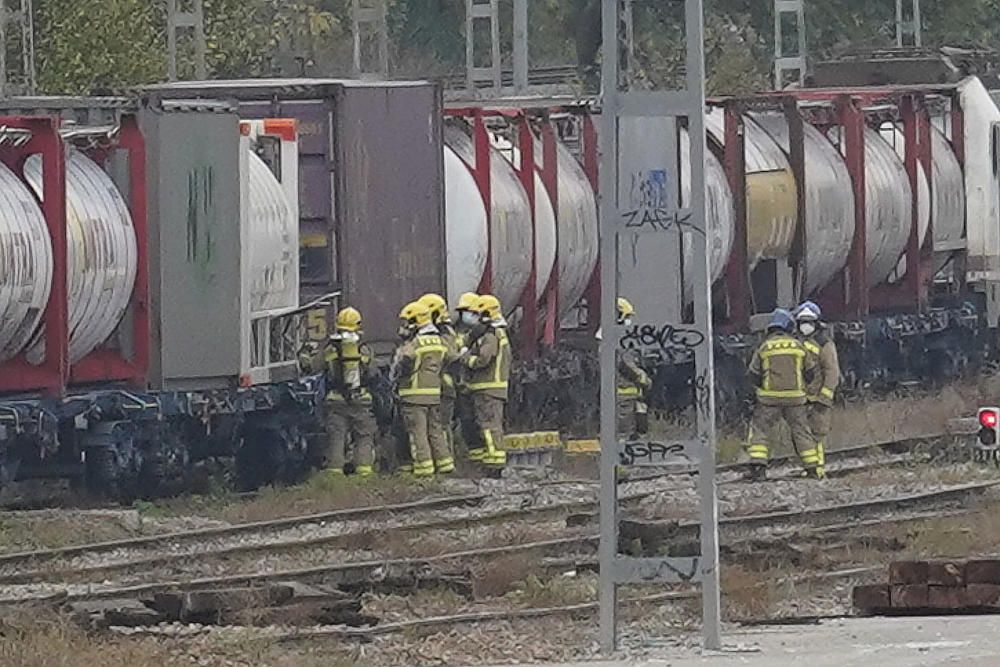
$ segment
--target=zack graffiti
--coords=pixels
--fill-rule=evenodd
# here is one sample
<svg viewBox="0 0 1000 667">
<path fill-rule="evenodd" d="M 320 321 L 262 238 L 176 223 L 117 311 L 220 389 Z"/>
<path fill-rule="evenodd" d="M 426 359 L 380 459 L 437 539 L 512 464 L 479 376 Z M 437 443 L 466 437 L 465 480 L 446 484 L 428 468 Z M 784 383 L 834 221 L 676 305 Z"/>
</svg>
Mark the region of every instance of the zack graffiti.
<svg viewBox="0 0 1000 667">
<path fill-rule="evenodd" d="M 666 170 L 654 169 L 632 173 L 628 193 L 628 197 L 622 208 L 621 215 L 625 228 L 634 230 L 645 229 L 656 231 L 667 231 L 673 229 L 682 229 L 704 233 L 692 223 L 692 214 L 689 209 L 672 210 L 668 202 L 668 175 Z"/>
</svg>

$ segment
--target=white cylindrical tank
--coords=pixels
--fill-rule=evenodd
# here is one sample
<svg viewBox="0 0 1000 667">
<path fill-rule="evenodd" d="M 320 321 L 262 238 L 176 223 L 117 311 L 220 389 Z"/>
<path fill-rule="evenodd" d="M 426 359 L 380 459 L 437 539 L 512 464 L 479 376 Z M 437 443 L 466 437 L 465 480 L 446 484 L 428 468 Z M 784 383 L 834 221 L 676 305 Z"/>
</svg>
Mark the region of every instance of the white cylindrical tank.
<svg viewBox="0 0 1000 667">
<path fill-rule="evenodd" d="M 933 239 L 935 254 L 934 272 L 940 271 L 951 258 L 955 251 L 965 249 L 966 216 L 965 181 L 962 168 L 949 142 L 943 133 L 933 127 L 931 131 L 932 139 L 933 188 L 932 193 Z"/>
<path fill-rule="evenodd" d="M 4 165 L 0 164 L 0 323 L 0 361 L 8 360 L 22 351 L 37 330 L 50 294 L 53 265 L 51 242 L 40 207 L 28 187 Z"/>
<path fill-rule="evenodd" d="M 585 292 L 596 265 L 599 252 L 597 204 L 594 191 L 580 164 L 561 142 L 556 141 L 558 188 L 557 244 L 558 250 L 558 297 L 560 318 L 576 305 Z M 542 142 L 536 142 L 536 158 L 541 160 Z"/>
<path fill-rule="evenodd" d="M 536 171 L 534 175 L 535 205 L 535 249 L 536 273 L 535 296 L 537 300 L 541 298 L 555 263 L 557 235 L 555 210 L 548 192 L 543 183 L 540 174 Z M 512 166 L 520 164 L 520 151 L 504 139 L 496 135 L 491 135 L 491 141 L 493 146 L 510 161 Z M 536 151 L 535 160 L 541 159 Z"/>
<path fill-rule="evenodd" d="M 844 267 L 851 249 L 855 227 L 855 201 L 852 182 L 845 163 L 835 148 L 825 136 L 809 123 L 803 123 L 805 182 L 805 273 L 803 285 L 806 296 L 822 288 Z M 790 150 L 790 134 L 787 119 L 783 113 L 766 112 L 752 114 L 753 119 L 772 136 L 787 154 Z"/>
<path fill-rule="evenodd" d="M 298 220 L 293 220 L 292 209 L 278 180 L 262 159 L 253 152 L 249 150 L 249 168 L 250 306 L 251 313 L 296 306 L 298 302 L 297 286 L 298 256 L 297 237 L 293 226 L 298 224 Z"/>
<path fill-rule="evenodd" d="M 922 164 L 918 162 L 918 207 L 919 237 L 921 245 L 925 240 L 931 216 L 931 205 L 926 171 Z M 894 148 L 898 157 L 903 164 L 905 172 L 905 137 L 900 127 L 887 122 L 880 127 L 879 132 L 883 139 Z"/>
<path fill-rule="evenodd" d="M 500 300 L 506 312 L 513 310 L 529 280 L 531 264 L 532 239 L 530 207 L 527 197 L 512 166 L 499 152 L 491 149 L 490 156 L 492 200 L 490 222 L 492 244 L 493 292 Z M 445 132 L 445 142 L 470 168 L 474 163 L 475 154 L 471 138 L 461 128 L 447 125 Z M 454 256 L 463 257 L 464 250 L 456 247 Z"/>
<path fill-rule="evenodd" d="M 912 191 L 904 165 L 892 146 L 884 140 L 878 131 L 866 127 L 865 131 L 866 195 L 866 216 L 867 224 L 866 237 L 868 261 L 868 282 L 871 287 L 885 281 L 896 266 L 907 242 L 912 224 Z"/>
<path fill-rule="evenodd" d="M 706 148 L 704 173 L 706 190 L 705 209 L 711 279 L 713 283 L 720 278 L 724 271 L 732 250 L 735 225 L 732 194 L 722 165 L 711 151 Z M 691 195 L 690 154 L 690 139 L 687 130 L 682 130 L 680 146 L 681 158 L 681 207 L 688 206 Z M 690 244 L 685 243 L 685 264 L 691 267 L 694 258 Z M 693 283 L 688 279 L 685 284 L 685 299 L 689 302 L 693 301 Z"/>
<path fill-rule="evenodd" d="M 111 179 L 97 164 L 76 150 L 69 150 L 66 162 L 67 227 L 68 245 L 67 261 L 69 301 L 69 361 L 74 364 L 107 340 L 116 328 L 128 305 L 134 284 L 137 267 L 137 252 L 134 228 L 126 203 Z M 24 176 L 38 197 L 42 198 L 42 161 L 40 155 L 31 155 L 24 165 Z M 33 361 L 41 361 L 42 345 L 34 345 L 29 358 Z"/>
<path fill-rule="evenodd" d="M 487 249 L 487 213 L 481 194 L 472 174 L 465 164 L 450 147 L 444 146 L 444 155 L 447 286 L 447 296 L 449 304 L 455 304 L 463 292 L 475 292 L 478 288 L 486 265 Z"/>
</svg>

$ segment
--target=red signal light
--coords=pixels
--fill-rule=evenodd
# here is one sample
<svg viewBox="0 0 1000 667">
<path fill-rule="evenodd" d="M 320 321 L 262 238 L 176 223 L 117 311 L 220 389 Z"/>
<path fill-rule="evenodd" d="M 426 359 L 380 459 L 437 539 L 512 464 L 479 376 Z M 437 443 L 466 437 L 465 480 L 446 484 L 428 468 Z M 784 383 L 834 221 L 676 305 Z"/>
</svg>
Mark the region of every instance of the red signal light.
<svg viewBox="0 0 1000 667">
<path fill-rule="evenodd" d="M 1000 422 L 1000 416 L 996 411 L 990 410 L 984 410 L 979 413 L 979 420 L 982 427 L 987 428 L 996 428 Z"/>
</svg>

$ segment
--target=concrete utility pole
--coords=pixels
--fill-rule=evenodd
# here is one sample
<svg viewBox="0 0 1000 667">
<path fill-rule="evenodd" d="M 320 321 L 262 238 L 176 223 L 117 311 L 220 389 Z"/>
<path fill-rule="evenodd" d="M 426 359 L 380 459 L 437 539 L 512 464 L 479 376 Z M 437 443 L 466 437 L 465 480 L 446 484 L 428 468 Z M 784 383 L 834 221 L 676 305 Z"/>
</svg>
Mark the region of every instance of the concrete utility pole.
<svg viewBox="0 0 1000 667">
<path fill-rule="evenodd" d="M 804 0 L 774 0 L 774 62 L 775 90 L 782 90 L 787 86 L 786 73 L 793 72 L 795 76 L 795 83 L 801 87 L 804 83 L 807 65 L 806 27 L 804 13 Z M 785 17 L 792 17 L 794 21 L 794 30 L 796 38 L 796 49 L 786 51 L 784 40 L 784 21 Z"/>
<path fill-rule="evenodd" d="M 190 31 L 190 40 L 192 44 L 194 64 L 194 74 L 196 79 L 203 80 L 207 78 L 206 59 L 207 48 L 206 43 L 203 0 L 167 0 L 168 44 L 168 80 L 175 81 L 179 79 L 178 56 L 178 43 L 182 31 Z"/>
<path fill-rule="evenodd" d="M 35 93 L 36 76 L 34 56 L 32 6 L 32 0 L 0 0 L 0 97 L 7 97 L 13 95 L 30 95 Z M 11 58 L 12 54 L 18 57 Z"/>
<path fill-rule="evenodd" d="M 721 646 L 718 531 L 715 465 L 716 438 L 711 283 L 705 209 L 705 110 L 702 0 L 683 0 L 686 49 L 685 79 L 682 89 L 631 90 L 628 63 L 622 64 L 622 55 L 635 52 L 634 32 L 642 26 L 631 19 L 632 2 L 603 0 L 600 194 L 601 266 L 601 374 L 600 407 L 601 439 L 600 642 L 607 653 L 617 645 L 617 586 L 640 583 L 700 583 L 702 592 L 704 645 L 715 650 Z M 695 557 L 639 558 L 622 555 L 618 549 L 619 532 L 617 466 L 666 466 L 698 464 L 701 525 L 701 553 Z M 620 353 L 626 351 L 694 359 L 695 435 L 660 443 L 620 441 L 617 429 L 617 366 Z M 640 322 L 627 330 L 616 322 L 616 298 L 621 294 L 635 303 Z M 635 334 L 643 325 L 675 333 L 666 345 Z M 693 303 L 693 320 L 685 320 L 686 305 Z M 690 182 L 690 194 L 682 193 L 682 180 Z M 689 179 L 680 178 L 684 169 Z"/>
</svg>

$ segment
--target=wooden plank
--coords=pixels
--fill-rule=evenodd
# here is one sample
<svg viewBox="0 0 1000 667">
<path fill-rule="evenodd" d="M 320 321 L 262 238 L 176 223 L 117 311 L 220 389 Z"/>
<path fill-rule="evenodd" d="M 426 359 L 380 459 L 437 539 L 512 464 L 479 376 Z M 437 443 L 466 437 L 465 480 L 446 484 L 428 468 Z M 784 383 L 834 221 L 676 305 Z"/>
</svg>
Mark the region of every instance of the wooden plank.
<svg viewBox="0 0 1000 667">
<path fill-rule="evenodd" d="M 990 584 L 981 584 L 971 583 L 966 585 L 965 599 L 967 607 L 978 609 L 1000 609 L 1000 585 Z"/>
<path fill-rule="evenodd" d="M 852 603 L 854 608 L 859 611 L 865 613 L 870 613 L 891 608 L 889 585 L 858 585 L 853 588 L 852 595 Z"/>
<path fill-rule="evenodd" d="M 967 607 L 965 586 L 928 586 L 928 607 L 938 610 L 958 610 Z"/>
<path fill-rule="evenodd" d="M 928 586 L 924 584 L 907 584 L 903 585 L 890 585 L 890 600 L 892 608 L 897 609 L 919 609 L 928 607 Z"/>
<path fill-rule="evenodd" d="M 965 580 L 967 584 L 989 584 L 1000 585 L 1000 560 L 973 560 L 966 563 L 965 574 Z"/>
<path fill-rule="evenodd" d="M 897 561 L 891 563 L 889 567 L 889 585 L 914 585 L 927 584 L 928 578 L 929 565 L 927 561 Z"/>
<path fill-rule="evenodd" d="M 957 561 L 936 561 L 928 563 L 928 572 L 927 583 L 931 586 L 964 586 L 965 582 L 965 563 Z"/>
</svg>

